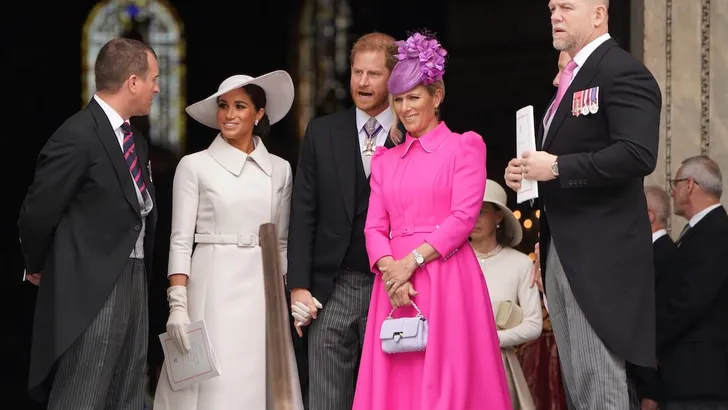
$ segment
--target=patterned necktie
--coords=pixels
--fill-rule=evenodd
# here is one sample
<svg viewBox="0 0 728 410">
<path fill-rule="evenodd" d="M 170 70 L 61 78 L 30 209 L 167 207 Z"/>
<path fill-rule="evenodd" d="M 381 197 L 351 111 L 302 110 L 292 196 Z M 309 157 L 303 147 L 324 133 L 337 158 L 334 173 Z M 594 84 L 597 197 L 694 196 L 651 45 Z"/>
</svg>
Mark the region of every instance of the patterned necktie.
<svg viewBox="0 0 728 410">
<path fill-rule="evenodd" d="M 376 118 L 372 117 L 365 123 L 364 130 L 367 137 L 365 141 L 364 155 L 362 159 L 363 164 L 366 176 L 368 178 L 370 174 L 371 158 L 376 147 L 376 138 L 379 133 L 382 129 L 382 126 L 378 124 Z"/>
<path fill-rule="evenodd" d="M 142 175 L 141 168 L 138 161 L 138 157 L 135 150 L 135 146 L 133 132 L 129 123 L 130 122 L 125 122 L 120 126 L 124 134 L 123 139 L 122 149 L 124 153 L 124 157 L 129 168 L 131 174 L 138 188 L 140 193 L 144 193 L 146 188 Z"/>
<path fill-rule="evenodd" d="M 577 65 L 575 61 L 571 59 L 567 65 L 560 75 L 559 84 L 554 102 L 551 107 L 547 118 L 549 118 L 554 114 L 560 103 L 566 91 L 570 85 L 573 75 L 573 73 Z"/>
</svg>

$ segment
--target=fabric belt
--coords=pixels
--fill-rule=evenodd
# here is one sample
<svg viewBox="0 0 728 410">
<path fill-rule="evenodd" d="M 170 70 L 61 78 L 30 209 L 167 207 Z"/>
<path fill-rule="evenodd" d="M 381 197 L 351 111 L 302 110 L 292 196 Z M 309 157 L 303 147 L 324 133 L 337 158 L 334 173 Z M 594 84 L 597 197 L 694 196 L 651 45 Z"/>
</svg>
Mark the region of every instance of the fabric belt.
<svg viewBox="0 0 728 410">
<path fill-rule="evenodd" d="M 195 243 L 210 244 L 217 244 L 236 245 L 240 247 L 250 248 L 259 246 L 259 240 L 258 235 L 250 233 L 245 234 L 195 234 L 194 239 Z"/>
<path fill-rule="evenodd" d="M 410 236 L 416 233 L 429 233 L 433 232 L 438 229 L 439 229 L 439 225 L 433 226 L 417 226 L 409 225 L 411 226 L 406 226 L 395 229 L 390 229 L 390 239 L 402 236 Z"/>
</svg>

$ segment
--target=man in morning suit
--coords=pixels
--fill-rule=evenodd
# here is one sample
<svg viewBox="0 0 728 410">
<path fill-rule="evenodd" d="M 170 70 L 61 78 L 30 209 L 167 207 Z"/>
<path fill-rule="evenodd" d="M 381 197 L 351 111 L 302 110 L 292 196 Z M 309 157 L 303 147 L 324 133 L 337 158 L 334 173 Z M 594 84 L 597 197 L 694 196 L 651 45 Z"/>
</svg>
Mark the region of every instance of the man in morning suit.
<svg viewBox="0 0 728 410">
<path fill-rule="evenodd" d="M 34 324 L 29 379 L 31 396 L 40 400 L 48 399 L 48 410 L 105 409 L 143 409 L 148 327 L 146 272 L 150 271 L 156 217 L 147 143 L 142 135 L 129 126 L 129 117 L 148 114 L 155 94 L 159 92 L 158 81 L 159 70 L 155 53 L 148 45 L 135 40 L 119 38 L 112 40 L 102 47 L 95 62 L 96 93 L 85 109 L 66 120 L 50 138 L 39 154 L 34 180 L 22 205 L 18 224 L 28 277 L 39 287 Z"/>
<path fill-rule="evenodd" d="M 351 408 L 374 277 L 369 268 L 364 236 L 364 227 L 368 209 L 370 162 L 374 149 L 390 141 L 387 137 L 395 121 L 388 104 L 387 81 L 395 62 L 390 54 L 395 39 L 382 33 L 371 33 L 360 38 L 352 47 L 350 90 L 356 107 L 312 120 L 307 127 L 299 159 L 293 189 L 288 248 L 288 286 L 291 291 L 292 312 L 300 337 L 304 326 L 310 324 L 308 335 L 309 388 L 308 410 L 338 410 Z"/>
<path fill-rule="evenodd" d="M 626 362 L 648 367 L 655 367 L 655 286 L 649 223 L 642 179 L 655 169 L 658 149 L 661 101 L 660 88 L 651 73 L 608 35 L 608 0 L 550 0 L 553 46 L 569 54 L 571 59 L 562 73 L 556 95 L 541 121 L 536 138 L 540 150 L 526 153 L 509 162 L 504 175 L 508 186 L 515 190 L 520 188 L 522 178 L 538 181 L 541 213 L 540 258 L 552 325 L 558 349 L 569 407 L 579 409 L 627 409 L 636 402 L 630 397 L 626 375 Z"/>
<path fill-rule="evenodd" d="M 670 197 L 666 191 L 658 186 L 651 185 L 644 188 L 652 234 L 653 252 L 653 261 L 655 276 L 655 287 L 659 286 L 660 278 L 666 276 L 672 267 L 676 246 L 667 231 L 668 221 L 671 215 Z M 628 371 L 633 381 L 637 396 L 640 401 L 642 410 L 657 410 L 659 401 L 659 378 L 655 368 L 643 367 L 628 364 Z"/>
<path fill-rule="evenodd" d="M 674 266 L 659 281 L 657 293 L 657 355 L 660 380 L 660 410 L 728 410 L 728 270 L 725 265 L 728 260 L 728 216 L 720 201 L 723 190 L 722 172 L 714 161 L 704 156 L 696 156 L 684 160 L 672 183 L 673 204 L 675 213 L 688 221 L 677 240 Z"/>
</svg>

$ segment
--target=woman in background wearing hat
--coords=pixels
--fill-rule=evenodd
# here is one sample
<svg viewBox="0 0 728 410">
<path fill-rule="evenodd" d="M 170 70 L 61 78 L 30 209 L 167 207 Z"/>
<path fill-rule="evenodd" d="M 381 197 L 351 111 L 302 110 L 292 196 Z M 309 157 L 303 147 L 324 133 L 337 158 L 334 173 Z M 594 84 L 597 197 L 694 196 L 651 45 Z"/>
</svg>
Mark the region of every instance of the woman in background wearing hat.
<svg viewBox="0 0 728 410">
<path fill-rule="evenodd" d="M 285 266 L 292 177 L 290 163 L 266 151 L 263 141 L 270 132 L 270 126 L 283 118 L 291 108 L 294 95 L 293 81 L 285 71 L 276 71 L 256 78 L 237 74 L 225 80 L 213 95 L 186 108 L 187 113 L 198 122 L 220 131 L 207 150 L 185 156 L 179 163 L 174 178 L 172 228 L 168 272 L 171 285 L 167 291 L 170 311 L 166 329 L 173 342 L 184 352 L 190 348 L 184 325 L 204 319 L 210 340 L 220 367 L 220 375 L 177 391 L 172 391 L 166 370 L 162 371 L 154 403 L 154 410 L 266 409 L 266 335 L 264 281 L 261 250 L 257 234 L 262 223 L 277 224 L 281 253 L 281 266 Z M 300 391 L 297 391 L 296 404 L 295 408 L 302 408 Z M 294 363 L 295 386 L 299 387 Z"/>
<path fill-rule="evenodd" d="M 512 248 L 522 241 L 522 229 L 517 219 L 506 205 L 507 197 L 503 187 L 493 180 L 487 180 L 481 211 L 471 236 L 471 243 L 485 277 L 498 330 L 498 336 L 513 409 L 526 410 L 534 410 L 535 406 L 520 364 L 514 351 L 515 347 L 538 338 L 542 329 L 542 312 L 538 289 L 532 286 L 530 281 L 533 264 L 530 257 Z"/>
</svg>

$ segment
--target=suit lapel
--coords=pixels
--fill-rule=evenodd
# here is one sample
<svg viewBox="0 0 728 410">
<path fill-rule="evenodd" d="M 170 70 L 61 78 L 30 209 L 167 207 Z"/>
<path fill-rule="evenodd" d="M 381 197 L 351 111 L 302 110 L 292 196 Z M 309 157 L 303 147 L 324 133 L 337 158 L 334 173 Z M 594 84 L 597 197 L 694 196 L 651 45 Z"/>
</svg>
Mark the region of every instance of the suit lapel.
<svg viewBox="0 0 728 410">
<path fill-rule="evenodd" d="M 356 155 L 359 151 L 358 146 L 358 131 L 356 125 L 356 117 L 355 110 L 352 108 L 337 118 L 338 120 L 330 130 L 331 135 L 332 151 L 333 158 L 336 168 L 343 200 L 349 221 L 353 221 L 355 204 L 356 168 L 357 160 Z"/>
<path fill-rule="evenodd" d="M 92 100 L 88 106 L 95 118 L 96 123 L 95 130 L 112 164 L 124 195 L 126 199 L 137 214 L 141 215 L 140 207 L 129 171 L 115 133 L 111 126 L 106 115 L 96 101 Z M 143 168 L 141 172 L 147 172 Z M 143 167 L 145 169 L 146 163 Z"/>
<path fill-rule="evenodd" d="M 558 106 L 550 125 L 544 142 L 542 142 L 542 150 L 547 151 L 552 142 L 556 136 L 567 115 L 571 115 L 572 101 L 574 92 L 586 89 L 599 71 L 599 64 L 606 51 L 617 45 L 616 40 L 610 39 L 599 46 L 587 59 L 583 66 L 579 70 L 576 76 L 568 88 Z"/>
</svg>

